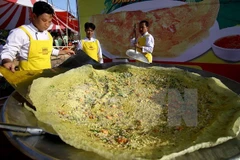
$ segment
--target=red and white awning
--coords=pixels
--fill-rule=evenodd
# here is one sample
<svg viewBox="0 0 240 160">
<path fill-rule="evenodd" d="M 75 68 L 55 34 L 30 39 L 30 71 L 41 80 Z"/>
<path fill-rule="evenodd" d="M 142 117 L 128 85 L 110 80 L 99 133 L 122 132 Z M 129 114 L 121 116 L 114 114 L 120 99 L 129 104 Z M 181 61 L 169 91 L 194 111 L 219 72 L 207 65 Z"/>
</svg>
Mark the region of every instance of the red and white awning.
<svg viewBox="0 0 240 160">
<path fill-rule="evenodd" d="M 9 2 L 24 6 L 28 7 L 32 7 L 35 2 L 39 1 L 43 1 L 48 2 L 45 0 L 6 0 Z"/>
<path fill-rule="evenodd" d="M 48 31 L 51 31 L 58 32 L 62 34 L 64 34 L 65 26 L 59 25 L 55 25 L 57 24 L 52 23 L 48 29 Z"/>
<path fill-rule="evenodd" d="M 0 29 L 3 29 L 10 30 L 19 26 L 30 23 L 30 19 L 32 11 L 33 4 L 37 1 L 40 1 L 38 0 L 1 0 L 0 3 Z M 75 32 L 79 32 L 79 28 L 78 21 L 75 17 L 65 10 L 59 9 L 53 6 L 55 13 L 53 20 L 53 24 L 61 26 L 63 26 Z M 43 0 L 41 1 L 45 1 L 47 0 Z"/>
<path fill-rule="evenodd" d="M 53 22 L 48 29 L 49 30 L 64 30 L 65 28 L 65 26 L 53 24 Z"/>
</svg>

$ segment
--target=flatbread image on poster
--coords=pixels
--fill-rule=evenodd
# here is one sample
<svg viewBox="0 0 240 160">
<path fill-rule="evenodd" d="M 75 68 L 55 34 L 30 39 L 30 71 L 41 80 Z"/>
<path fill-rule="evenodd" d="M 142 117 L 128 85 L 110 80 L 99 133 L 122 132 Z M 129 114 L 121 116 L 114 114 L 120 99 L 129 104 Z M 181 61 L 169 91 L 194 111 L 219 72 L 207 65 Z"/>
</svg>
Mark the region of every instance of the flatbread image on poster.
<svg viewBox="0 0 240 160">
<path fill-rule="evenodd" d="M 103 70 L 94 69 L 91 65 L 87 65 L 67 71 L 52 78 L 39 78 L 33 81 L 31 86 L 29 95 L 37 111 L 31 110 L 39 120 L 52 126 L 64 142 L 79 149 L 95 152 L 100 156 L 109 159 L 162 159 L 171 159 L 204 148 L 212 147 L 232 139 L 237 136 L 239 132 L 240 114 L 240 99 L 239 95 L 229 89 L 218 79 L 211 77 L 203 77 L 195 73 L 176 68 L 166 68 L 157 66 L 147 67 L 146 68 L 123 64 L 111 67 L 107 69 Z M 188 115 L 185 120 L 180 120 L 174 125 L 170 125 L 171 118 L 175 118 L 184 113 Z M 184 108 L 184 110 L 178 110 L 182 103 L 177 103 L 179 95 L 185 97 L 184 106 L 190 106 L 190 108 Z M 195 90 L 194 94 L 187 94 L 186 89 Z M 175 89 L 179 92 L 170 92 L 171 89 Z M 196 109 L 193 102 L 197 102 Z M 169 105 L 174 101 L 174 106 Z M 169 100 L 170 96 L 175 99 Z"/>
<path fill-rule="evenodd" d="M 124 57 L 126 50 L 130 49 L 129 36 L 133 30 L 133 26 L 143 20 L 148 20 L 150 25 L 149 28 L 149 32 L 154 36 L 155 44 L 153 55 L 154 60 L 179 61 L 187 61 L 203 54 L 209 49 L 211 48 L 212 39 L 214 39 L 215 34 L 219 29 L 218 23 L 216 21 L 219 9 L 219 0 L 204 0 L 200 2 L 191 2 L 187 3 L 183 2 L 168 0 L 159 1 L 153 0 L 155 1 L 147 1 L 130 4 L 123 7 L 119 8 L 108 14 L 101 14 L 93 15 L 89 20 L 98 26 L 95 31 L 96 36 L 101 43 L 103 49 L 109 58 Z"/>
</svg>

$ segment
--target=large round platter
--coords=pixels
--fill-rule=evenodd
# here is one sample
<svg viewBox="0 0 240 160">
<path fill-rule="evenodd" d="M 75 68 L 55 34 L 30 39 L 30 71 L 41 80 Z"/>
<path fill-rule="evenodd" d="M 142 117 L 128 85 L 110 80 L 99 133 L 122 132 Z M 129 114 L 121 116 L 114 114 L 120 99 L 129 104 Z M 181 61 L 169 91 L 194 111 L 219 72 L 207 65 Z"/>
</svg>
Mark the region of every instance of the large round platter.
<svg viewBox="0 0 240 160">
<path fill-rule="evenodd" d="M 12 144 L 21 151 L 28 156 L 34 159 L 42 159 L 46 160 L 51 159 L 77 160 L 82 159 L 84 160 L 105 159 L 92 152 L 88 152 L 83 150 L 77 149 L 66 144 L 57 136 L 49 135 L 34 136 L 26 134 L 21 133 L 17 133 L 6 131 L 5 134 Z M 3 107 L 1 113 L 0 121 L 6 123 L 21 125 L 34 126 L 38 126 L 38 121 L 33 114 L 26 109 L 22 105 L 22 100 L 20 96 L 14 91 L 9 97 Z M 239 136 L 222 144 L 211 148 L 201 149 L 192 153 L 187 154 L 175 159 L 180 160 L 192 159 L 199 160 L 208 159 L 208 160 L 231 159 L 236 159 L 240 158 L 240 143 Z M 221 80 L 224 84 L 235 92 L 239 94 L 240 92 L 240 84 L 236 82 L 221 76 L 208 72 L 196 69 L 180 66 L 177 67 L 188 71 L 197 73 L 204 77 L 215 77 Z M 156 65 L 164 67 L 176 67 L 178 66 L 166 65 L 155 64 L 133 63 L 128 63 L 126 64 L 141 65 L 142 67 L 146 67 Z M 101 69 L 105 69 L 115 65 L 121 64 L 123 63 L 107 63 L 100 66 L 99 65 L 95 68 Z"/>
</svg>

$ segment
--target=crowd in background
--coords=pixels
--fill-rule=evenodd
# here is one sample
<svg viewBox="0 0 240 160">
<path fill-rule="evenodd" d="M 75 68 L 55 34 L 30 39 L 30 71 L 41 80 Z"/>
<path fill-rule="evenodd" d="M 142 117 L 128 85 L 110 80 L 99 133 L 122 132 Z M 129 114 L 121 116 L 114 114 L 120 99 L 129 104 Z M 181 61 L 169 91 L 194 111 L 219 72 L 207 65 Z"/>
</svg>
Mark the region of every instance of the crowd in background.
<svg viewBox="0 0 240 160">
<path fill-rule="evenodd" d="M 75 48 L 74 43 L 73 43 L 75 39 L 74 37 L 74 33 L 70 30 L 68 30 L 63 32 L 57 31 L 55 31 L 51 32 L 51 34 L 53 38 L 53 45 L 54 47 L 59 49 L 63 49 L 67 47 L 69 47 L 73 49 Z"/>
</svg>

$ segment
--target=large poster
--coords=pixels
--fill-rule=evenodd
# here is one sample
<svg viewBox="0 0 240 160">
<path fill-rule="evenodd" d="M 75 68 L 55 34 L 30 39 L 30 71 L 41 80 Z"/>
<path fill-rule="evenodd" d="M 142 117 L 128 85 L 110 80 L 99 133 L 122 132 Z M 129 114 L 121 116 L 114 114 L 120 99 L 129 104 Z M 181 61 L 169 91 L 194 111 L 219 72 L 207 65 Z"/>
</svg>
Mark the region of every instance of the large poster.
<svg viewBox="0 0 240 160">
<path fill-rule="evenodd" d="M 134 24 L 138 24 L 142 20 L 148 20 L 150 24 L 149 31 L 154 37 L 155 41 L 155 45 L 153 53 L 153 60 L 159 62 L 180 62 L 184 63 L 188 62 L 218 64 L 227 64 L 238 65 L 240 61 L 240 16 L 240 2 L 236 0 L 151 0 L 78 0 L 81 29 L 81 37 L 85 36 L 83 24 L 86 22 L 92 22 L 96 25 L 95 36 L 100 42 L 104 51 L 103 54 L 110 59 L 127 57 L 125 53 L 130 47 L 130 41 L 129 37 L 133 30 Z"/>
</svg>

